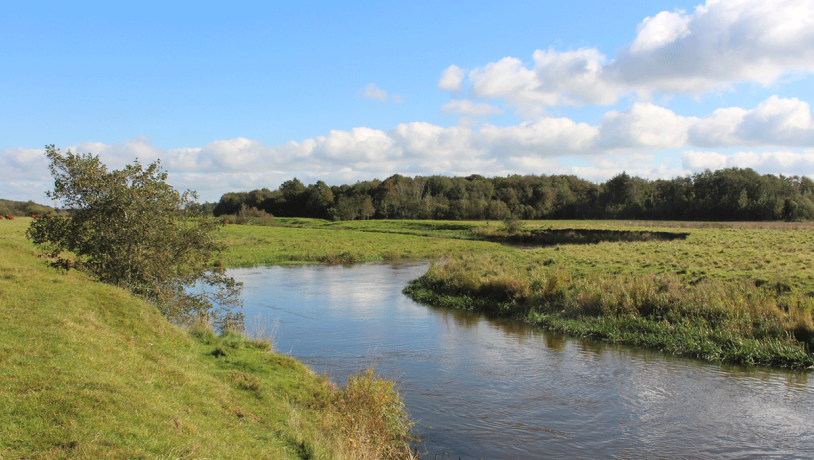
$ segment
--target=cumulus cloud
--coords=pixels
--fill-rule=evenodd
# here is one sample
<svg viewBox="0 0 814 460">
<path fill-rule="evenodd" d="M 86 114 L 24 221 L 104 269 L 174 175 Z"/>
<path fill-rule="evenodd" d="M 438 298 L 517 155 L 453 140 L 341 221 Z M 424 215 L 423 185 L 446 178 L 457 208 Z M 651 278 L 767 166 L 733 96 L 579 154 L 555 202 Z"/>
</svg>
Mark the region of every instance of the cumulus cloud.
<svg viewBox="0 0 814 460">
<path fill-rule="evenodd" d="M 694 122 L 696 118 L 679 116 L 670 110 L 650 103 L 636 102 L 626 111 L 621 113 L 614 111 L 608 112 L 602 119 L 600 139 L 597 144 L 604 150 L 615 150 L 644 149 L 655 150 L 681 147 L 686 144 L 688 127 Z"/>
<path fill-rule="evenodd" d="M 536 120 L 522 123 L 516 126 L 504 127 L 485 125 L 480 128 L 477 141 L 479 146 L 495 155 L 518 155 L 525 154 L 540 157 L 552 157 L 567 154 L 594 154 L 593 150 L 599 137 L 600 128 L 583 123 L 577 123 L 567 118 L 541 118 Z"/>
<path fill-rule="evenodd" d="M 751 110 L 740 108 L 726 108 L 718 109 L 709 116 L 697 121 L 688 130 L 689 142 L 694 145 L 705 147 L 756 145 L 805 146 L 814 145 L 814 121 L 809 104 L 796 98 L 782 98 L 772 96 Z"/>
<path fill-rule="evenodd" d="M 809 105 L 797 99 L 772 96 L 751 109 L 723 108 L 701 118 L 681 116 L 666 108 L 645 102 L 636 102 L 624 111 L 608 111 L 595 126 L 564 117 L 540 117 L 511 126 L 499 126 L 488 123 L 466 126 L 445 127 L 425 122 L 402 123 L 387 131 L 365 127 L 330 131 L 322 136 L 275 145 L 241 137 L 214 141 L 201 147 L 163 149 L 153 145 L 146 136 L 114 144 L 88 142 L 69 147 L 74 152 L 97 154 L 110 168 L 119 168 L 138 157 L 144 164 L 160 158 L 175 187 L 199 190 L 203 199 L 214 200 L 227 191 L 278 186 L 282 181 L 295 177 L 310 183 L 320 180 L 336 183 L 387 177 L 393 174 L 505 175 L 511 173 L 568 173 L 591 179 L 609 177 L 623 170 L 645 177 L 672 177 L 682 172 L 736 166 L 786 174 L 814 174 L 814 122 Z M 0 196 L 12 198 L 25 190 L 47 190 L 52 183 L 42 149 L 17 148 L 0 151 L 0 169 L 7 173 L 0 177 Z M 681 156 L 682 168 L 660 165 L 648 154 L 687 148 Z M 488 113 L 494 109 L 461 103 L 451 106 L 461 113 Z M 809 148 L 803 153 L 786 150 L 763 152 L 756 148 L 765 145 Z M 750 150 L 728 155 L 705 149 L 729 149 L 746 146 Z M 561 158 L 578 159 L 583 165 L 562 169 Z"/>
<path fill-rule="evenodd" d="M 469 116 L 476 117 L 496 114 L 499 115 L 503 113 L 502 109 L 487 103 L 476 103 L 469 100 L 461 99 L 454 99 L 441 107 L 441 113 L 456 113 L 463 116 Z"/>
<path fill-rule="evenodd" d="M 764 173 L 791 175 L 805 175 L 810 176 L 814 175 L 814 150 L 809 149 L 803 152 L 783 151 L 759 152 L 743 151 L 728 155 L 716 152 L 696 151 L 686 151 L 681 154 L 682 163 L 685 169 L 697 172 L 707 169 L 712 170 L 735 167 L 742 168 L 751 168 Z"/>
<path fill-rule="evenodd" d="M 610 105 L 632 92 L 647 96 L 653 92 L 699 94 L 726 88 L 741 82 L 754 82 L 766 85 L 791 72 L 814 72 L 814 0 L 772 0 L 758 1 L 736 0 L 709 0 L 689 14 L 682 11 L 664 11 L 643 20 L 638 26 L 635 39 L 610 59 L 593 47 L 561 52 L 553 49 L 535 51 L 530 66 L 515 57 L 507 57 L 471 70 L 467 77 L 475 97 L 499 99 L 516 108 L 520 115 L 531 117 L 540 115 L 547 106 L 588 104 Z M 463 82 L 450 77 L 442 80 L 450 88 L 461 89 Z M 444 76 L 451 72 L 451 67 L 444 71 Z"/>
<path fill-rule="evenodd" d="M 642 21 L 637 28 L 637 35 L 630 47 L 630 51 L 635 53 L 648 51 L 662 47 L 685 37 L 690 33 L 689 23 L 691 18 L 683 14 L 683 11 L 672 12 L 664 11 L 659 13 L 654 17 L 647 17 Z"/>
<path fill-rule="evenodd" d="M 40 180 L 49 176 L 47 168 L 48 163 L 47 159 L 44 155 L 44 149 L 32 149 L 19 147 L 21 148 L 5 148 L 0 155 L 0 168 L 3 172 L 2 177 L 8 179 L 14 178 L 15 181 L 36 180 Z"/>
<path fill-rule="evenodd" d="M 616 155 L 601 156 L 587 158 L 584 165 L 567 164 L 558 158 L 543 158 L 524 156 L 510 158 L 507 162 L 511 167 L 512 171 L 526 171 L 536 173 L 574 175 L 584 179 L 596 182 L 601 182 L 623 172 L 636 176 L 653 180 L 686 176 L 690 171 L 684 168 L 667 164 L 651 155 L 635 154 L 620 154 Z"/>
<path fill-rule="evenodd" d="M 403 102 L 403 98 L 398 95 L 391 95 L 386 91 L 380 88 L 374 83 L 369 83 L 365 88 L 361 89 L 358 93 L 361 97 L 377 100 L 384 102 L 389 101 L 399 103 Z"/>
<path fill-rule="evenodd" d="M 438 88 L 443 90 L 457 92 L 463 90 L 462 85 L 465 73 L 465 70 L 455 65 L 451 65 L 443 71 L 437 85 Z"/>
<path fill-rule="evenodd" d="M 609 74 L 638 91 L 656 91 L 700 94 L 741 82 L 772 83 L 782 75 L 795 71 L 814 72 L 814 4 L 809 0 L 767 0 L 761 1 L 733 0 L 708 0 L 705 5 L 699 5 L 691 15 L 680 13 L 661 13 L 653 18 L 648 18 L 641 24 L 636 38 L 631 45 L 620 51 L 615 61 L 608 66 Z"/>
</svg>

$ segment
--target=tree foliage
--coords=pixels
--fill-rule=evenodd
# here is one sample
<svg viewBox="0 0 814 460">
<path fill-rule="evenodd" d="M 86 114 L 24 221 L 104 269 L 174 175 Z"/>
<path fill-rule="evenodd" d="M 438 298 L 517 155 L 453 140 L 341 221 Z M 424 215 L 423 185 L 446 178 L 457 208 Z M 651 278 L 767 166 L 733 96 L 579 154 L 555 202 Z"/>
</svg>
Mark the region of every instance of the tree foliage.
<svg viewBox="0 0 814 460">
<path fill-rule="evenodd" d="M 210 321 L 222 329 L 242 324 L 243 316 L 233 308 L 241 305 L 240 295 L 241 285 L 225 275 L 222 268 L 209 268 L 210 259 L 222 249 L 212 235 L 220 224 L 216 219 L 190 218 L 190 203 L 197 197 L 190 191 L 180 193 L 166 182 L 167 175 L 156 161 L 145 168 L 137 161 L 121 170 L 108 171 L 98 157 L 87 154 L 62 153 L 49 144 L 45 152 L 50 161 L 49 169 L 55 180 L 53 191 L 47 193 L 50 199 L 60 200 L 67 212 L 35 219 L 27 231 L 27 236 L 55 260 L 64 262 L 69 252 L 76 257 L 76 264 L 102 281 L 124 288 L 153 303 L 175 323 L 185 323 L 198 320 Z"/>
<path fill-rule="evenodd" d="M 598 184 L 570 175 L 517 175 L 489 178 L 478 175 L 463 177 L 429 176 L 406 177 L 396 174 L 382 181 L 374 180 L 354 184 L 328 187 L 322 182 L 306 187 L 296 179 L 285 182 L 279 189 L 224 194 L 215 209 L 215 215 L 232 214 L 244 203 L 280 217 L 313 217 L 346 220 L 375 218 L 384 219 L 497 220 L 512 216 L 523 219 L 612 219 L 792 221 L 814 220 L 814 184 L 808 177 L 761 175 L 751 169 L 729 168 L 712 172 L 706 171 L 690 176 L 653 180 L 631 176 L 623 172 L 603 183 Z"/>
</svg>

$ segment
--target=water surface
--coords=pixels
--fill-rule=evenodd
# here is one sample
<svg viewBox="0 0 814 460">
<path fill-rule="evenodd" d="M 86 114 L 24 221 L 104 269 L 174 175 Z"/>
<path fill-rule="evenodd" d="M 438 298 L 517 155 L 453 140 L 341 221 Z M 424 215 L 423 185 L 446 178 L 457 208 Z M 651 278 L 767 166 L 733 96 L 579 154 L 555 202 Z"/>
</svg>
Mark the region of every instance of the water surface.
<svg viewBox="0 0 814 460">
<path fill-rule="evenodd" d="M 444 451 L 456 459 L 534 459 L 546 457 L 594 458 L 603 457 L 630 458 L 814 458 L 814 386 L 807 374 L 712 364 L 584 340 L 568 339 L 519 324 L 490 320 L 475 314 L 434 309 L 416 303 L 400 293 L 405 284 L 426 271 L 426 263 L 403 263 L 344 266 L 296 266 L 230 270 L 230 275 L 244 282 L 245 313 L 248 318 L 259 316 L 270 322 L 279 321 L 276 347 L 344 384 L 345 375 L 374 364 L 379 372 L 398 381 L 408 409 L 416 421 L 430 459 Z"/>
</svg>

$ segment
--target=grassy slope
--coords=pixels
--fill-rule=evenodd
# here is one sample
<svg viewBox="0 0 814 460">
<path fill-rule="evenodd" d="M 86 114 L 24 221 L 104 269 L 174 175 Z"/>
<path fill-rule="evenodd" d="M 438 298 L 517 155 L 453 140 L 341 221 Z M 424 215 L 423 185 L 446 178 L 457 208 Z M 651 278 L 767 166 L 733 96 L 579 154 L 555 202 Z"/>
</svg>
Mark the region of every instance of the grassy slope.
<svg viewBox="0 0 814 460">
<path fill-rule="evenodd" d="M 59 272 L 44 265 L 23 235 L 29 219 L 18 219 L 0 226 L 0 458 L 267 458 L 271 459 L 340 456 L 325 422 L 330 395 L 336 394 L 331 385 L 291 358 L 268 351 L 237 335 L 218 337 L 204 331 L 196 338 L 164 321 L 155 308 L 114 287 L 92 282 L 77 271 Z M 226 356 L 211 354 L 217 348 Z"/>
</svg>

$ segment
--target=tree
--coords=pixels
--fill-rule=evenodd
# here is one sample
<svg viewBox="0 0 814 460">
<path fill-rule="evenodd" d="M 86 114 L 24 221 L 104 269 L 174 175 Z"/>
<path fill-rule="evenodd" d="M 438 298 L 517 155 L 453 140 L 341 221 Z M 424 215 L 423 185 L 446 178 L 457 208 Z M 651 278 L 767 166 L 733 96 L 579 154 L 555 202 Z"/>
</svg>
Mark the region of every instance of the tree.
<svg viewBox="0 0 814 460">
<path fill-rule="evenodd" d="M 123 169 L 109 172 L 96 155 L 62 153 L 49 144 L 46 148 L 46 155 L 51 161 L 49 168 L 55 180 L 54 190 L 46 193 L 50 199 L 60 200 L 69 212 L 33 220 L 26 235 L 53 259 L 64 263 L 63 255 L 67 252 L 74 253 L 78 265 L 101 281 L 124 288 L 154 304 L 174 323 L 183 324 L 198 320 L 211 321 L 217 328 L 228 328 L 242 325 L 243 315 L 233 309 L 240 306 L 241 284 L 226 276 L 222 268 L 208 266 L 211 260 L 222 248 L 212 236 L 220 224 L 216 219 L 184 218 L 185 207 L 197 197 L 192 191 L 180 193 L 166 183 L 167 173 L 161 170 L 158 160 L 144 168 L 137 160 Z"/>
</svg>

